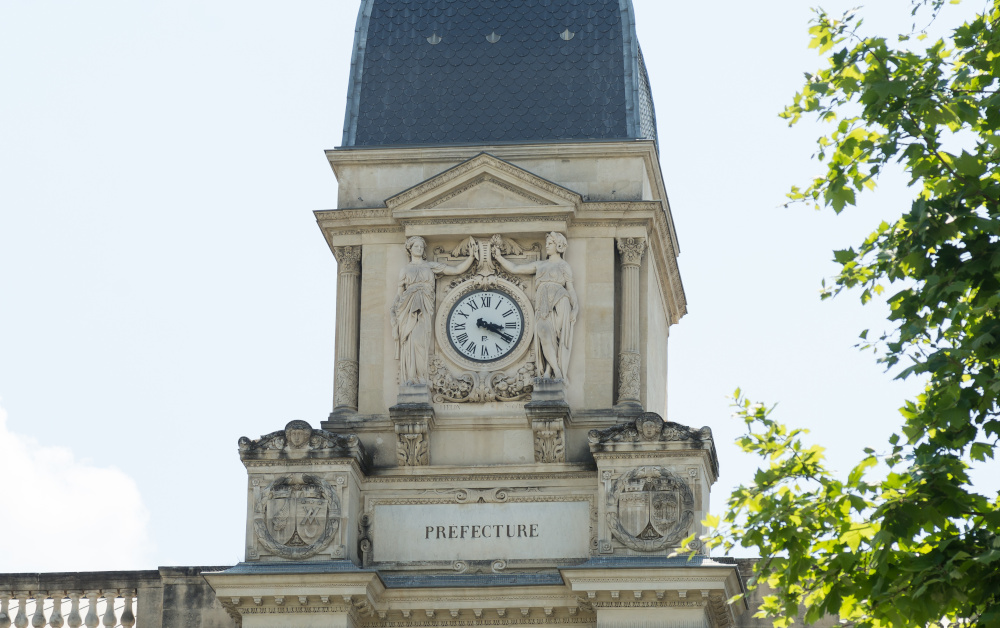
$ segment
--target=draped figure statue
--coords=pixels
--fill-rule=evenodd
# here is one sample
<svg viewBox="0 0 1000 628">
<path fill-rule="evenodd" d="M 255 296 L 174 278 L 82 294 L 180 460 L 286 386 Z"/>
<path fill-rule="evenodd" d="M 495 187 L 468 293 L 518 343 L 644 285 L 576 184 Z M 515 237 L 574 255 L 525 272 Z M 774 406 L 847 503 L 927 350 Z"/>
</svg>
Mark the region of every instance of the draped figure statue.
<svg viewBox="0 0 1000 628">
<path fill-rule="evenodd" d="M 547 259 L 525 264 L 515 264 L 505 259 L 497 248 L 493 248 L 493 254 L 498 263 L 509 273 L 535 275 L 535 295 L 534 300 L 536 340 L 539 348 L 538 357 L 541 376 L 566 380 L 572 346 L 572 335 L 579 309 L 579 304 L 573 284 L 572 269 L 562 257 L 568 246 L 566 236 L 556 232 L 550 232 L 546 237 L 545 244 Z"/>
<path fill-rule="evenodd" d="M 469 269 L 474 260 L 474 252 L 470 251 L 469 257 L 457 266 L 453 267 L 439 262 L 430 262 L 425 259 L 426 240 L 419 236 L 407 238 L 405 245 L 410 261 L 400 271 L 397 294 L 390 309 L 390 320 L 395 348 L 395 356 L 399 363 L 399 377 L 400 385 L 426 384 L 428 380 L 429 358 L 435 301 L 435 275 L 458 275 Z"/>
</svg>

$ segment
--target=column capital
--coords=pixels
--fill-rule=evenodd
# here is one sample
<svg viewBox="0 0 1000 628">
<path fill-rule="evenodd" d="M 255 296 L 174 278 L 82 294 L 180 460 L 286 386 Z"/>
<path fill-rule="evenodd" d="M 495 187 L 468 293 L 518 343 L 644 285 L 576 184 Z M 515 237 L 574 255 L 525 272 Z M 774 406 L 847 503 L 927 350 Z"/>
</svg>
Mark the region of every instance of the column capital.
<svg viewBox="0 0 1000 628">
<path fill-rule="evenodd" d="M 361 254 L 361 246 L 353 246 L 334 247 L 333 252 L 338 264 L 340 274 L 357 274 L 360 268 Z"/>
<path fill-rule="evenodd" d="M 618 249 L 624 266 L 638 266 L 646 249 L 646 238 L 641 238 L 630 237 L 626 238 L 616 238 Z"/>
</svg>

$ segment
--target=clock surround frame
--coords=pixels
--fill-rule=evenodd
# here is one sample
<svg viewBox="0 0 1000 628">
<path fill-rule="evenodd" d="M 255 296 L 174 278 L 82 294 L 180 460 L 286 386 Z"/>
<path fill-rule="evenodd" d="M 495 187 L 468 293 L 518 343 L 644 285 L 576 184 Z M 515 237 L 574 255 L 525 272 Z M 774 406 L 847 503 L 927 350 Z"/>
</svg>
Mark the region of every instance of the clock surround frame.
<svg viewBox="0 0 1000 628">
<path fill-rule="evenodd" d="M 534 342 L 534 311 L 529 298 L 519 286 L 507 280 L 494 275 L 487 278 L 478 277 L 481 281 L 471 280 L 457 286 L 445 295 L 436 312 L 435 331 L 437 352 L 456 365 L 468 371 L 479 372 L 504 370 L 522 360 Z M 449 315 L 456 303 L 471 293 L 484 291 L 501 291 L 519 307 L 523 318 L 521 338 L 512 350 L 505 356 L 494 361 L 474 361 L 459 353 L 453 346 L 448 334 L 448 323 Z"/>
</svg>

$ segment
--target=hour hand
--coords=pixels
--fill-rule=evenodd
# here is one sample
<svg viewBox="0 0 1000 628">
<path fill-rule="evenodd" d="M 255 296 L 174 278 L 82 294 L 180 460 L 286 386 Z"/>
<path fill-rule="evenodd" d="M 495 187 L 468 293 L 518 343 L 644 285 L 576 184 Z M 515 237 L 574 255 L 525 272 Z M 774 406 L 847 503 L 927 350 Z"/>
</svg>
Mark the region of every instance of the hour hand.
<svg viewBox="0 0 1000 628">
<path fill-rule="evenodd" d="M 479 318 L 476 323 L 477 327 L 488 330 L 492 331 L 496 331 L 493 324 L 489 322 L 484 320 L 483 318 Z"/>
</svg>

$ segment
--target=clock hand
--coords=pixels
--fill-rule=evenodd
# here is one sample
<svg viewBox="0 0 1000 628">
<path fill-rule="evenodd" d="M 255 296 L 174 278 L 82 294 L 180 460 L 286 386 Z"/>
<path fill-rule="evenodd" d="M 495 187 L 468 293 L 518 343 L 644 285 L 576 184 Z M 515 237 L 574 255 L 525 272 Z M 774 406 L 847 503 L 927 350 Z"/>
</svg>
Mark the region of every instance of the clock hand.
<svg viewBox="0 0 1000 628">
<path fill-rule="evenodd" d="M 504 332 L 502 327 L 500 325 L 486 321 L 480 317 L 476 323 L 477 327 L 489 330 L 501 336 L 506 342 L 510 342 L 514 340 L 514 337 Z"/>
</svg>

